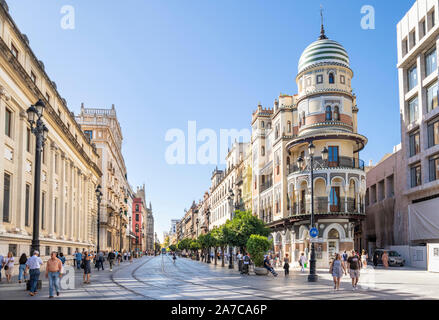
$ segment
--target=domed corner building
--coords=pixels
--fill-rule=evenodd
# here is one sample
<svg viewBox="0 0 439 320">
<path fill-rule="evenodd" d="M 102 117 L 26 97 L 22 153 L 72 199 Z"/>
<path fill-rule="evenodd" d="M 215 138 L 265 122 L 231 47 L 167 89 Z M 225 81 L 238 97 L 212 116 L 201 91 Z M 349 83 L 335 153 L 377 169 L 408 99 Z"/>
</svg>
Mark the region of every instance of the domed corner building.
<svg viewBox="0 0 439 320">
<path fill-rule="evenodd" d="M 357 133 L 357 113 L 356 98 L 352 91 L 351 82 L 353 77 L 348 54 L 342 45 L 335 41 L 327 38 L 322 25 L 320 37 L 306 48 L 299 61 L 296 81 L 298 88 L 298 94 L 290 96 L 282 95 L 275 101 L 273 109 L 264 109 L 260 105 L 252 117 L 253 172 L 254 177 L 253 209 L 267 224 L 272 232 L 270 236 L 274 243 L 274 251 L 283 257 L 287 252 L 294 263 L 303 251 L 310 258 L 311 245 L 309 234 L 311 211 L 311 187 L 309 147 L 311 142 L 315 147 L 313 162 L 313 180 L 315 224 L 319 232 L 315 246 L 317 263 L 317 267 L 327 268 L 331 258 L 338 252 L 362 249 L 361 238 L 362 222 L 365 217 L 365 203 L 366 179 L 364 162 L 359 158 L 359 153 L 366 146 L 367 138 Z M 269 149 L 271 153 L 262 155 L 263 151 Z"/>
</svg>

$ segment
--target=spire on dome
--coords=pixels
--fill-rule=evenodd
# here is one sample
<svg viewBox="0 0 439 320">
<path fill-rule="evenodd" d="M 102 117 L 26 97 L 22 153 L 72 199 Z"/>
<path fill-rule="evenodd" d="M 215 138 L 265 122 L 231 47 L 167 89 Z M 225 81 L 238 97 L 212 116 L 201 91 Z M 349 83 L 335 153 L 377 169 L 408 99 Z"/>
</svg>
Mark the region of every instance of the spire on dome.
<svg viewBox="0 0 439 320">
<path fill-rule="evenodd" d="M 321 24 L 321 30 L 319 38 L 321 40 L 328 39 L 328 38 L 325 34 L 324 26 L 323 15 L 323 7 L 324 6 L 320 5 Z"/>
</svg>

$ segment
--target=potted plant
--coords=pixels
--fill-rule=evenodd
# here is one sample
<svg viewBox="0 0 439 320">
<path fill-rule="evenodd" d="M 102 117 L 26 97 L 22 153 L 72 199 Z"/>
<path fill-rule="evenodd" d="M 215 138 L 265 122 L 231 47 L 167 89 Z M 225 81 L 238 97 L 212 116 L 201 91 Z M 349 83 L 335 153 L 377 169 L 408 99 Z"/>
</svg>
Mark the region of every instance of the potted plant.
<svg viewBox="0 0 439 320">
<path fill-rule="evenodd" d="M 267 237 L 259 235 L 254 235 L 254 234 L 250 236 L 247 242 L 246 247 L 248 251 L 255 266 L 254 270 L 257 275 L 268 275 L 268 270 L 263 267 L 264 257 L 264 253 L 270 249 L 271 245 L 271 241 L 269 241 Z"/>
</svg>

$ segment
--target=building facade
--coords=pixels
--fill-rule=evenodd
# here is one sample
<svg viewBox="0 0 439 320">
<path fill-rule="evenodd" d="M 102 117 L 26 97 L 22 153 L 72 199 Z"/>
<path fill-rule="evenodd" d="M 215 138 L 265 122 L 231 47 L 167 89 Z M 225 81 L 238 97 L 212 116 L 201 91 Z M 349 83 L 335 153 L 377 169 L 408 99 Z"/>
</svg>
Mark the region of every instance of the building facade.
<svg viewBox="0 0 439 320">
<path fill-rule="evenodd" d="M 361 237 L 361 222 L 365 216 L 364 201 L 366 182 L 363 162 L 359 158 L 359 153 L 367 143 L 367 139 L 357 132 L 357 117 L 358 109 L 351 85 L 353 72 L 350 68 L 348 54 L 341 44 L 326 37 L 322 26 L 320 38 L 305 49 L 300 59 L 296 79 L 298 95 L 281 95 L 275 100 L 273 108 L 265 109 L 260 105 L 252 117 L 252 128 L 253 212 L 266 222 L 271 229 L 274 242 L 274 251 L 283 255 L 288 252 L 293 261 L 297 261 L 300 252 L 310 253 L 310 241 L 309 232 L 311 208 L 311 182 L 313 185 L 315 222 L 319 232 L 316 247 L 317 266 L 326 267 L 332 257 L 339 251 L 363 248 Z M 308 147 L 312 142 L 315 147 L 313 168 L 315 178 L 310 182 L 310 156 Z M 327 160 L 321 151 L 326 149 Z"/>
<path fill-rule="evenodd" d="M 114 105 L 109 109 L 87 108 L 82 103 L 80 113 L 75 117 L 84 133 L 96 147 L 98 153 L 100 158 L 99 166 L 102 172 L 102 176 L 100 182 L 103 194 L 101 202 L 100 229 L 100 243 L 102 250 L 124 250 L 128 249 L 128 243 L 124 242 L 128 234 L 127 227 L 129 222 L 128 215 L 128 201 L 130 188 L 127 178 L 127 172 L 124 159 L 122 153 L 122 131 L 119 123 Z"/>
<path fill-rule="evenodd" d="M 31 132 L 25 111 L 39 99 L 43 100 L 46 106 L 43 120 L 48 129 L 48 135 L 42 154 L 40 206 L 40 254 L 47 257 L 53 249 L 68 255 L 78 250 L 95 248 L 97 229 L 96 221 L 97 203 L 94 191 L 99 182 L 102 172 L 98 165 L 100 155 L 81 130 L 66 102 L 59 93 L 55 82 L 51 80 L 45 71 L 44 63 L 36 57 L 31 48 L 28 37 L 21 33 L 9 13 L 6 2 L 2 1 L 0 7 L 0 144 L 2 148 L 0 163 L 0 202 L 2 209 L 2 219 L 0 219 L 0 249 L 2 253 L 12 252 L 15 257 L 25 253 L 29 255 L 33 229 L 33 213 L 36 139 Z"/>
</svg>

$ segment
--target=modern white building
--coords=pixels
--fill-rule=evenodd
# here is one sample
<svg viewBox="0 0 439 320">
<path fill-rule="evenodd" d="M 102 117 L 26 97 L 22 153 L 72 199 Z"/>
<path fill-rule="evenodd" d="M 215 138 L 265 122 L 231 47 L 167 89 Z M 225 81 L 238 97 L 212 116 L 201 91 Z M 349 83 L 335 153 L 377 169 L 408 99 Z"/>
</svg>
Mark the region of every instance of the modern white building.
<svg viewBox="0 0 439 320">
<path fill-rule="evenodd" d="M 397 25 L 398 68 L 401 123 L 402 158 L 405 174 L 403 199 L 396 208 L 395 222 L 395 244 L 407 246 L 427 246 L 426 251 L 415 258 L 419 260 L 428 260 L 431 269 L 439 270 L 439 128 L 437 47 L 439 42 L 439 25 L 438 20 L 439 0 L 418 0 L 406 14 Z"/>
</svg>

